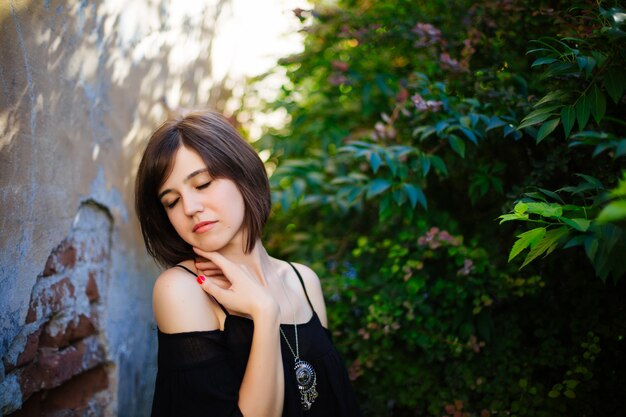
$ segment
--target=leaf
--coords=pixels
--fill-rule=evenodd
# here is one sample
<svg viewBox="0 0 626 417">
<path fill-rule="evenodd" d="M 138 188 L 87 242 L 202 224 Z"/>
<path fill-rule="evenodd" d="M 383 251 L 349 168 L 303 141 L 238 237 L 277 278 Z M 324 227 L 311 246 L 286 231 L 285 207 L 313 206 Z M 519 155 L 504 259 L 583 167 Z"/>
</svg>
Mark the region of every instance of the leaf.
<svg viewBox="0 0 626 417">
<path fill-rule="evenodd" d="M 485 130 L 488 131 L 508 124 L 507 122 L 494 115 L 490 118 L 486 128 Z"/>
<path fill-rule="evenodd" d="M 532 112 L 524 118 L 520 124 L 517 129 L 520 130 L 527 127 L 540 123 L 544 121 L 550 117 L 556 115 L 555 113 L 552 113 L 552 109 L 548 111 L 544 111 L 544 109 L 539 109 Z"/>
<path fill-rule="evenodd" d="M 546 233 L 546 228 L 541 227 L 539 228 L 532 229 L 517 236 L 518 239 L 513 246 L 510 252 L 508 260 L 509 262 L 513 259 L 526 248 L 535 246 L 544 236 Z"/>
<path fill-rule="evenodd" d="M 626 219 L 626 200 L 618 200 L 610 203 L 602 209 L 597 218 L 597 221 L 601 223 L 614 222 L 621 221 Z"/>
<path fill-rule="evenodd" d="M 450 135 L 448 139 L 451 147 L 453 150 L 463 158 L 464 158 L 465 154 L 465 144 L 463 140 L 459 137 L 455 135 Z"/>
<path fill-rule="evenodd" d="M 596 145 L 593 152 L 592 157 L 595 157 L 608 149 L 611 149 L 615 147 L 615 143 L 614 142 L 610 142 L 608 143 L 604 143 Z"/>
<path fill-rule="evenodd" d="M 388 189 L 392 185 L 388 180 L 377 178 L 372 181 L 368 186 L 368 189 L 366 197 L 368 200 Z"/>
<path fill-rule="evenodd" d="M 602 182 L 598 179 L 592 176 L 584 174 L 578 173 L 575 174 L 575 175 L 582 178 L 587 182 L 597 189 L 604 188 Z"/>
<path fill-rule="evenodd" d="M 562 203 L 564 203 L 561 197 L 556 193 L 552 191 L 541 188 L 538 188 L 539 191 L 547 196 L 552 198 L 552 199 L 560 201 Z"/>
<path fill-rule="evenodd" d="M 591 223 L 589 220 L 582 218 L 574 218 L 572 219 L 564 217 L 560 217 L 559 220 L 577 230 L 582 232 L 586 232 L 588 229 Z"/>
<path fill-rule="evenodd" d="M 581 71 L 585 70 L 586 79 L 588 79 L 596 65 L 596 61 L 593 57 L 585 56 L 580 56 L 576 58 L 578 65 Z"/>
<path fill-rule="evenodd" d="M 431 161 L 429 157 L 425 155 L 420 155 L 420 161 L 422 173 L 422 177 L 424 177 L 425 178 L 430 170 L 431 165 Z"/>
<path fill-rule="evenodd" d="M 387 195 L 386 196 L 382 198 L 379 207 L 379 219 L 381 222 L 387 220 L 385 219 L 389 218 L 392 212 L 392 200 L 391 196 Z"/>
<path fill-rule="evenodd" d="M 542 79 L 547 79 L 553 77 L 565 76 L 574 75 L 578 75 L 579 73 L 577 66 L 568 62 L 556 62 L 549 65 L 545 71 L 540 77 Z"/>
<path fill-rule="evenodd" d="M 576 109 L 576 113 L 578 122 L 579 130 L 583 130 L 587 123 L 590 115 L 591 107 L 591 100 L 585 93 L 579 98 L 575 107 Z"/>
<path fill-rule="evenodd" d="M 376 173 L 380 167 L 382 162 L 382 160 L 379 154 L 375 152 L 371 152 L 369 155 L 369 159 L 370 165 L 374 173 Z"/>
<path fill-rule="evenodd" d="M 402 206 L 406 201 L 406 194 L 399 190 L 394 190 L 392 194 L 394 200 L 398 206 Z"/>
<path fill-rule="evenodd" d="M 393 176 L 395 177 L 397 173 L 398 168 L 398 164 L 396 164 L 396 161 L 391 153 L 387 150 L 383 152 L 384 159 Z"/>
<path fill-rule="evenodd" d="M 444 131 L 449 125 L 450 124 L 446 121 L 442 120 L 435 125 L 435 129 L 438 136 L 441 136 Z"/>
<path fill-rule="evenodd" d="M 350 204 L 354 204 L 361 195 L 362 189 L 361 187 L 352 187 L 346 197 L 347 200 Z"/>
<path fill-rule="evenodd" d="M 531 68 L 533 68 L 537 66 L 548 64 L 550 64 L 557 61 L 557 59 L 550 57 L 542 57 L 537 59 L 536 59 L 531 66 Z"/>
<path fill-rule="evenodd" d="M 473 131 L 465 127 L 461 127 L 461 131 L 465 134 L 465 136 L 475 144 L 477 144 L 478 141 L 476 136 Z"/>
<path fill-rule="evenodd" d="M 599 124 L 603 117 L 606 111 L 606 99 L 604 95 L 595 83 L 590 93 L 591 105 L 591 112 L 597 124 Z"/>
<path fill-rule="evenodd" d="M 578 235 L 568 241 L 563 247 L 563 249 L 565 249 L 573 247 L 582 245 L 587 237 L 586 235 Z"/>
<path fill-rule="evenodd" d="M 623 75 L 622 71 L 616 67 L 611 67 L 606 73 L 604 79 L 604 85 L 609 95 L 616 104 L 618 103 L 623 93 L 626 84 L 623 80 Z"/>
<path fill-rule="evenodd" d="M 599 243 L 598 239 L 590 236 L 588 236 L 585 240 L 584 245 L 585 251 L 589 259 L 592 263 L 594 263 L 595 257 L 598 249 Z"/>
<path fill-rule="evenodd" d="M 553 131 L 555 130 L 558 125 L 560 120 L 557 118 L 544 123 L 543 123 L 539 129 L 536 140 L 537 145 L 539 143 Z"/>
<path fill-rule="evenodd" d="M 562 207 L 558 204 L 554 203 L 532 202 L 527 203 L 528 209 L 527 209 L 528 213 L 537 214 L 544 217 L 552 218 L 556 218 L 562 216 Z"/>
<path fill-rule="evenodd" d="M 556 90 L 549 93 L 538 101 L 539 102 L 535 103 L 534 107 L 537 107 L 545 103 L 552 101 L 560 101 L 568 97 L 569 95 L 570 94 L 565 91 L 561 90 Z"/>
<path fill-rule="evenodd" d="M 569 234 L 568 228 L 564 227 L 559 228 L 548 231 L 540 242 L 536 244 L 532 247 L 520 269 L 527 265 L 539 256 L 545 253 L 547 255 L 551 253 L 558 245 L 560 240 L 565 236 Z"/>
<path fill-rule="evenodd" d="M 448 172 L 447 167 L 444 161 L 439 156 L 433 155 L 430 158 L 432 164 L 436 171 L 442 175 L 443 176 L 447 176 Z"/>
<path fill-rule="evenodd" d="M 528 206 L 527 204 L 523 202 L 520 202 L 516 204 L 514 208 L 514 212 L 518 214 L 524 214 L 528 210 Z"/>
<path fill-rule="evenodd" d="M 436 129 L 432 126 L 421 126 L 416 128 L 415 128 L 412 133 L 413 137 L 419 137 L 420 140 L 424 140 L 434 133 L 436 133 Z"/>
<path fill-rule="evenodd" d="M 421 188 L 416 186 L 412 184 L 406 183 L 402 184 L 402 188 L 405 193 L 409 199 L 412 207 L 415 208 L 419 200 L 420 203 L 426 209 L 426 199 Z"/>
<path fill-rule="evenodd" d="M 523 194 L 526 197 L 528 197 L 532 199 L 533 201 L 540 200 L 544 202 L 547 202 L 546 196 L 541 193 L 535 191 L 531 191 Z"/>
<path fill-rule="evenodd" d="M 561 112 L 561 119 L 565 133 L 565 138 L 568 138 L 574 125 L 576 117 L 574 106 L 568 105 L 563 108 Z"/>
<path fill-rule="evenodd" d="M 528 218 L 528 214 L 513 213 L 511 214 L 505 214 L 498 217 L 498 219 L 502 220 L 498 223 L 501 224 L 508 221 L 521 220 L 527 220 Z"/>
<path fill-rule="evenodd" d="M 517 141 L 518 140 L 523 136 L 522 133 L 517 130 L 511 124 L 507 124 L 506 126 L 505 124 L 503 131 L 504 137 L 508 137 L 509 135 L 513 135 L 513 139 Z"/>
<path fill-rule="evenodd" d="M 560 392 L 555 390 L 552 390 L 548 392 L 548 396 L 551 398 L 558 398 L 560 396 Z"/>
</svg>

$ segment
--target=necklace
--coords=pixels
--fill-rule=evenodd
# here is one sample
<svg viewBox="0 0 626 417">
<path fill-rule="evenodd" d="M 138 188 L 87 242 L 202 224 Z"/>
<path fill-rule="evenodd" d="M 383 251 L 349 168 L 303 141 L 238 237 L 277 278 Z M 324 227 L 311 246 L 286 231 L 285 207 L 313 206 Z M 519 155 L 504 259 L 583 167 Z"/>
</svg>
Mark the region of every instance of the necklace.
<svg viewBox="0 0 626 417">
<path fill-rule="evenodd" d="M 294 357 L 294 370 L 301 398 L 301 405 L 303 410 L 309 410 L 315 400 L 318 396 L 316 389 L 316 374 L 314 369 L 310 363 L 300 359 L 299 354 L 299 350 L 298 335 L 295 310 L 289 299 L 283 280 L 281 279 L 282 289 L 293 312 L 293 317 L 295 340 L 295 352 L 281 327 L 279 325 L 279 330 L 291 352 Z"/>
</svg>

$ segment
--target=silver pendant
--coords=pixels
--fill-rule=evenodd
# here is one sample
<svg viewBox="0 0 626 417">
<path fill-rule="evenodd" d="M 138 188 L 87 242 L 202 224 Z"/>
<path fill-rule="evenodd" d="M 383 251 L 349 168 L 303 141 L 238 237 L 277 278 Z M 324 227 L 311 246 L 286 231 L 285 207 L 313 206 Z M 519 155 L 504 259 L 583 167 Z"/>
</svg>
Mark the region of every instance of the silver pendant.
<svg viewBox="0 0 626 417">
<path fill-rule="evenodd" d="M 308 362 L 298 359 L 296 359 L 294 367 L 296 377 L 301 397 L 301 404 L 304 411 L 309 410 L 314 401 L 318 396 L 316 389 L 316 376 L 314 368 Z"/>
</svg>

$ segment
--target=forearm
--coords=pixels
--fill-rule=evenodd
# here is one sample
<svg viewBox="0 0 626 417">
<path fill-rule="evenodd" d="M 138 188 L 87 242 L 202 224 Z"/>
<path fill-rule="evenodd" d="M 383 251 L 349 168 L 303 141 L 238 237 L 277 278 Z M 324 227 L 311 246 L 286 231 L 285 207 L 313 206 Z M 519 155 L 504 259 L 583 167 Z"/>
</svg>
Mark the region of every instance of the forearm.
<svg viewBox="0 0 626 417">
<path fill-rule="evenodd" d="M 279 326 L 280 316 L 271 311 L 254 319 L 254 331 L 251 349 L 245 373 L 239 392 L 239 407 L 245 417 L 267 416 L 280 416 L 282 412 L 284 399 L 284 378 L 281 354 Z"/>
</svg>

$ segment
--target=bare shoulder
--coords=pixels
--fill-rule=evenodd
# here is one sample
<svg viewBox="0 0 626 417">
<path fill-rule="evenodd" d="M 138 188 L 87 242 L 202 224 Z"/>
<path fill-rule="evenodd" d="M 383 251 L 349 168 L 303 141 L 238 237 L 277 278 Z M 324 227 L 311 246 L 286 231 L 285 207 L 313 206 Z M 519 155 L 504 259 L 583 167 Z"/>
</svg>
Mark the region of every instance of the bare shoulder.
<svg viewBox="0 0 626 417">
<path fill-rule="evenodd" d="M 307 292 L 315 310 L 323 325 L 327 328 L 327 319 L 326 308 L 320 280 L 317 274 L 309 267 L 305 265 L 297 263 L 293 263 L 293 264 L 301 275 L 306 287 Z"/>
<path fill-rule="evenodd" d="M 213 302 L 196 281 L 192 275 L 178 268 L 170 268 L 162 273 L 157 279 L 153 288 L 153 312 L 159 328 L 163 333 L 174 333 L 211 330 L 219 328 L 219 321 L 214 311 Z"/>
<path fill-rule="evenodd" d="M 309 286 L 314 287 L 319 287 L 321 291 L 321 285 L 320 280 L 317 274 L 309 267 L 305 265 L 298 263 L 292 263 L 296 268 L 301 275 L 307 287 L 307 291 L 309 288 Z"/>
</svg>

